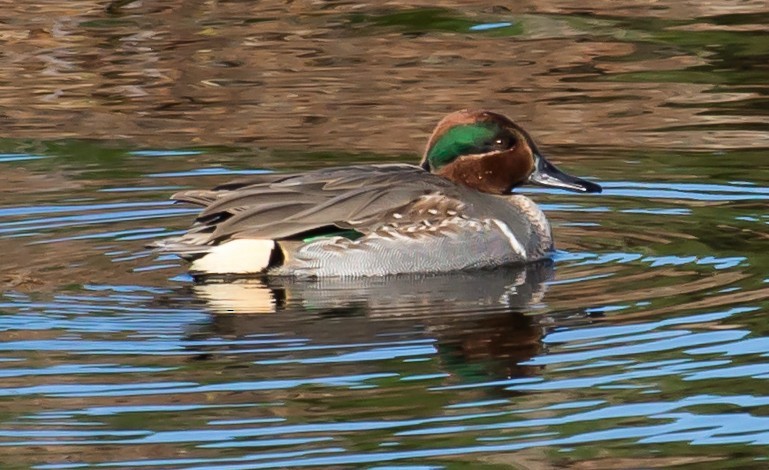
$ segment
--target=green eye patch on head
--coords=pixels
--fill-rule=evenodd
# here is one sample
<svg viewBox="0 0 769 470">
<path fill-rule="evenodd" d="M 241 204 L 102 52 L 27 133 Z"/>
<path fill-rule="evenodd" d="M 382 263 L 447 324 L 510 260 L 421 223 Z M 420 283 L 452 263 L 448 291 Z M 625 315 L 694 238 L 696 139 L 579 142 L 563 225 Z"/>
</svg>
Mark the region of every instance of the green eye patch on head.
<svg viewBox="0 0 769 470">
<path fill-rule="evenodd" d="M 501 149 L 500 146 L 507 145 L 510 141 L 511 134 L 494 122 L 478 122 L 478 123 L 458 125 L 450 128 L 432 145 L 427 154 L 427 161 L 433 170 L 438 169 L 450 163 L 460 156 L 465 155 L 479 154 Z"/>
</svg>

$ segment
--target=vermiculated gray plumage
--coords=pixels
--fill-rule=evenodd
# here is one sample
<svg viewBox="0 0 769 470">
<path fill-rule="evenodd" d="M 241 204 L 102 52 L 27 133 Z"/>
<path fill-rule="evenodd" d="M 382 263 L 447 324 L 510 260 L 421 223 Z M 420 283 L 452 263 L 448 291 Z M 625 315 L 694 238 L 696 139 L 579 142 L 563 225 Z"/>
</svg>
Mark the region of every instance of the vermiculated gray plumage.
<svg viewBox="0 0 769 470">
<path fill-rule="evenodd" d="M 382 164 L 323 169 L 304 173 L 259 175 L 234 181 L 206 191 L 190 190 L 173 194 L 172 199 L 205 207 L 187 234 L 165 241 L 160 248 L 193 260 L 208 253 L 212 247 L 238 239 L 264 239 L 277 241 L 284 262 L 268 267 L 269 274 L 309 276 L 365 276 L 415 272 L 440 272 L 532 261 L 545 257 L 552 246 L 549 225 L 534 203 L 522 195 L 495 196 L 459 185 L 412 164 Z M 302 241 L 310 236 L 341 231 L 353 230 L 363 236 L 354 240 L 339 236 Z"/>
</svg>

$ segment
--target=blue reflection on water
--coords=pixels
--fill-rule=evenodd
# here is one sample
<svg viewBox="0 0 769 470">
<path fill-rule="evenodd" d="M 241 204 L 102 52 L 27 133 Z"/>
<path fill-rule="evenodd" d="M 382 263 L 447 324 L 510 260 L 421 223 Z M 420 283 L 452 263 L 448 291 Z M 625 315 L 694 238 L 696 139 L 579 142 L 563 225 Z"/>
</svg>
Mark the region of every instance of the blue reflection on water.
<svg viewBox="0 0 769 470">
<path fill-rule="evenodd" d="M 475 25 L 469 28 L 470 31 L 484 31 L 512 26 L 513 23 L 509 22 L 497 22 L 495 23 L 487 23 Z"/>
</svg>

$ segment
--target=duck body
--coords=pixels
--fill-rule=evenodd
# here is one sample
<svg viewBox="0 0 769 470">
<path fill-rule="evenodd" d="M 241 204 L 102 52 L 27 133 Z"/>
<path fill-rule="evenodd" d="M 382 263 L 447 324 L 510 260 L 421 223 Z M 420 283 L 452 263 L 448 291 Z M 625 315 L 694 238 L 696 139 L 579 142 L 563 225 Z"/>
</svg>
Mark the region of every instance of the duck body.
<svg viewBox="0 0 769 470">
<path fill-rule="evenodd" d="M 553 239 L 547 218 L 530 198 L 509 192 L 520 183 L 531 182 L 586 192 L 601 191 L 598 185 L 563 174 L 542 158 L 527 133 L 503 116 L 485 111 L 459 111 L 441 121 L 432 136 L 421 165 L 387 164 L 330 168 L 301 173 L 259 175 L 238 180 L 207 190 L 186 190 L 173 195 L 173 199 L 204 207 L 189 231 L 181 236 L 159 242 L 159 248 L 177 254 L 191 262 L 190 271 L 195 276 L 248 275 L 259 274 L 306 277 L 343 277 L 376 276 L 407 273 L 436 273 L 528 263 L 546 258 L 553 252 Z"/>
</svg>

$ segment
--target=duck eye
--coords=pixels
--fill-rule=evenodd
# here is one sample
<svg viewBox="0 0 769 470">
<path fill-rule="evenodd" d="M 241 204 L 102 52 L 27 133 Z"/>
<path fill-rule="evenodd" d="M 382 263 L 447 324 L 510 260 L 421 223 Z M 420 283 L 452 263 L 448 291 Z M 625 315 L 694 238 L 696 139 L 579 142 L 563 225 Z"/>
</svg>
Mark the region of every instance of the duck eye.
<svg viewBox="0 0 769 470">
<path fill-rule="evenodd" d="M 511 136 L 499 136 L 494 140 L 490 143 L 489 147 L 493 150 L 506 150 L 512 148 L 515 144 L 515 139 Z"/>
</svg>

